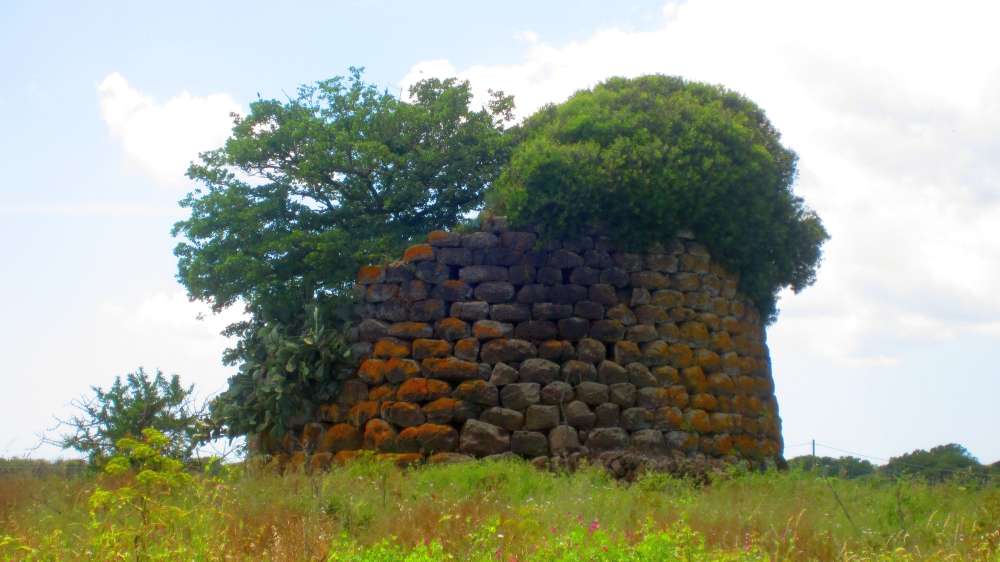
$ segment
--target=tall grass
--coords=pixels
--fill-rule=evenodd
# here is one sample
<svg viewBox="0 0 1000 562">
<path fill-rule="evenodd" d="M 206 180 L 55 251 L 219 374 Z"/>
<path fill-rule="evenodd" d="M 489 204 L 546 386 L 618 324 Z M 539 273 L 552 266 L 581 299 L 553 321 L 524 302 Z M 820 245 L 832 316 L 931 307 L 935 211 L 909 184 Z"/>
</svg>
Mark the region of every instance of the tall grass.
<svg viewBox="0 0 1000 562">
<path fill-rule="evenodd" d="M 27 472 L 0 474 L 0 559 L 29 560 L 403 560 L 650 560 L 671 559 L 710 560 L 1000 560 L 1000 488 L 909 481 L 828 479 L 802 471 L 728 474 L 704 486 L 660 474 L 648 474 L 632 484 L 621 484 L 595 468 L 568 474 L 541 472 L 522 462 L 505 461 L 439 465 L 403 470 L 366 458 L 319 475 L 293 474 L 279 475 L 251 467 L 234 467 L 197 477 L 192 485 L 162 502 L 177 511 L 145 532 L 143 552 L 114 542 L 115 533 L 137 521 L 110 519 L 88 501 L 97 486 L 111 490 L 128 482 L 90 475 L 58 475 Z"/>
</svg>

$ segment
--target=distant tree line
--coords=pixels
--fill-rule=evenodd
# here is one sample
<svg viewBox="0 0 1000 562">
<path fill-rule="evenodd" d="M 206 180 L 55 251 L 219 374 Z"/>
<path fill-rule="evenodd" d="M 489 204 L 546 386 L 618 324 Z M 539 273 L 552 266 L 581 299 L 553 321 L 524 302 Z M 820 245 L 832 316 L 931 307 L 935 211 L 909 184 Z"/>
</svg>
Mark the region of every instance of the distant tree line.
<svg viewBox="0 0 1000 562">
<path fill-rule="evenodd" d="M 905 478 L 913 478 L 934 482 L 940 482 L 956 479 L 995 483 L 1000 483 L 1000 461 L 989 465 L 982 464 L 964 447 L 958 444 L 952 443 L 935 447 L 928 450 L 920 449 L 892 458 L 884 465 L 878 466 L 865 459 L 849 456 L 839 458 L 814 456 L 810 455 L 792 458 L 788 462 L 790 468 L 820 473 L 825 476 L 845 478 L 849 479 L 870 477 Z"/>
</svg>

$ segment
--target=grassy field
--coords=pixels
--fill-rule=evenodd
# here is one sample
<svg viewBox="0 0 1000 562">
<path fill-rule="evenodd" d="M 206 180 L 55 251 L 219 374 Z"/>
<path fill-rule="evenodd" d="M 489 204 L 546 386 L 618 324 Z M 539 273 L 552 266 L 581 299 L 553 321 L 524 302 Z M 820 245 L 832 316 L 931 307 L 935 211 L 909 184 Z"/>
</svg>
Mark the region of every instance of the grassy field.
<svg viewBox="0 0 1000 562">
<path fill-rule="evenodd" d="M 243 466 L 219 468 L 193 477 L 149 472 L 138 475 L 53 474 L 43 470 L 0 471 L 0 560 L 504 560 L 1000 560 L 1000 488 L 954 483 L 930 485 L 913 481 L 827 479 L 801 471 L 723 475 L 706 486 L 651 473 L 630 484 L 616 482 L 597 469 L 584 469 L 571 474 L 544 473 L 522 462 L 504 461 L 439 465 L 403 470 L 364 458 L 321 475 L 275 474 Z"/>
</svg>

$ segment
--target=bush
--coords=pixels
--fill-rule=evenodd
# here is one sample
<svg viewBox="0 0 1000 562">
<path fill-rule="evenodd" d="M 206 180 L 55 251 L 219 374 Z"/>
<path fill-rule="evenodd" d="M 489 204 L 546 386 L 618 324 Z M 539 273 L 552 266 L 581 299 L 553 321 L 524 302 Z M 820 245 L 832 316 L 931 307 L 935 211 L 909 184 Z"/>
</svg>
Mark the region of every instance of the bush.
<svg viewBox="0 0 1000 562">
<path fill-rule="evenodd" d="M 790 190 L 796 175 L 796 154 L 780 143 L 780 136 L 758 106 L 738 94 L 720 87 L 654 74 L 634 79 L 614 78 L 573 96 L 561 105 L 545 107 L 526 121 L 518 133 L 520 139 L 509 163 L 489 195 L 492 209 L 507 214 L 514 225 L 534 225 L 549 237 L 571 237 L 594 228 L 637 250 L 688 229 L 709 248 L 715 259 L 740 276 L 740 290 L 755 302 L 763 316 L 774 319 L 777 291 L 786 286 L 798 291 L 814 282 L 822 244 L 828 237 L 819 218 Z"/>
<path fill-rule="evenodd" d="M 92 465 L 100 465 L 114 453 L 117 441 L 124 438 L 138 438 L 148 427 L 157 430 L 166 436 L 165 456 L 183 461 L 189 461 L 200 438 L 200 423 L 203 408 L 195 404 L 193 386 L 185 388 L 177 375 L 166 377 L 159 369 L 152 378 L 140 368 L 124 377 L 116 377 L 111 387 L 106 391 L 99 387 L 92 387 L 94 397 L 85 397 L 73 403 L 79 414 L 61 422 L 72 430 L 54 443 L 68 449 L 74 449 L 85 454 Z"/>
</svg>

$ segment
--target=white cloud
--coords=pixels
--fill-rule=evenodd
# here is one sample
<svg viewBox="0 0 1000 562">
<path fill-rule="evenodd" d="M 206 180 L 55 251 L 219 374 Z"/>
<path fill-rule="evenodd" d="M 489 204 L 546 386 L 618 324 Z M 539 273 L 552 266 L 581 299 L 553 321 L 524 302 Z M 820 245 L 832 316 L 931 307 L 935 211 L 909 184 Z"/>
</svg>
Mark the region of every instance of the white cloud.
<svg viewBox="0 0 1000 562">
<path fill-rule="evenodd" d="M 194 96 L 184 91 L 162 103 L 157 103 L 153 98 L 130 85 L 124 76 L 113 71 L 97 87 L 102 117 L 114 137 L 119 140 L 127 157 L 160 184 L 170 186 L 182 185 L 188 165 L 200 152 L 221 146 L 228 136 L 232 126 L 230 114 L 239 111 L 240 107 L 228 94 L 220 93 L 203 96 Z"/>
<path fill-rule="evenodd" d="M 213 314 L 207 305 L 189 300 L 183 290 L 179 289 L 150 293 L 133 302 L 107 301 L 98 306 L 95 329 L 97 346 L 95 350 L 95 370 L 101 373 L 123 374 L 143 365 L 149 370 L 159 368 L 166 373 L 177 373 L 186 384 L 195 384 L 197 391 L 204 397 L 225 389 L 227 377 L 233 373 L 220 362 L 221 352 L 232 343 L 220 334 L 225 326 L 240 319 L 242 315 L 238 306 L 231 307 L 219 314 Z"/>
<path fill-rule="evenodd" d="M 726 85 L 759 103 L 801 158 L 797 192 L 820 213 L 832 235 L 817 285 L 796 296 L 782 299 L 782 315 L 769 334 L 772 345 L 851 367 L 898 367 L 906 345 L 955 339 L 969 333 L 995 334 L 1000 304 L 994 293 L 1000 285 L 1000 176 L 1000 78 L 1000 36 L 990 29 L 1000 16 L 1000 3 L 864 2 L 860 0 L 824 4 L 781 0 L 751 3 L 738 0 L 671 1 L 664 3 L 662 23 L 652 31 L 601 30 L 581 41 L 554 46 L 536 37 L 520 60 L 458 69 L 445 59 L 417 63 L 402 80 L 405 86 L 418 77 L 455 75 L 470 80 L 480 101 L 489 87 L 514 94 L 521 118 L 549 102 L 558 102 L 609 77 L 661 73 Z"/>
</svg>

